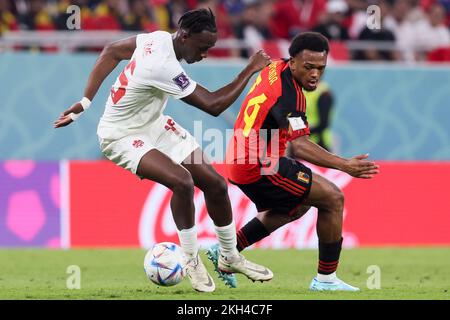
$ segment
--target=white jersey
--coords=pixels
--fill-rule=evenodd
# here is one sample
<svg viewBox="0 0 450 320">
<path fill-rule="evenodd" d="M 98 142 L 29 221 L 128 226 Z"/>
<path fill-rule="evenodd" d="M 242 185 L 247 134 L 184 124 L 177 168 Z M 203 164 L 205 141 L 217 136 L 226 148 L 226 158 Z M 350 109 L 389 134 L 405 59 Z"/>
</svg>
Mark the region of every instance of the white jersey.
<svg viewBox="0 0 450 320">
<path fill-rule="evenodd" d="M 176 57 L 171 34 L 163 31 L 157 31 L 146 34 L 139 34 L 136 38 L 136 48 L 129 63 L 118 77 L 115 83 L 112 87 L 111 92 L 107 101 L 104 113 L 99 122 L 97 133 L 101 139 L 116 140 L 132 134 L 141 132 L 160 119 L 165 108 L 169 96 L 179 99 L 187 96 L 193 92 L 196 86 L 196 82 L 189 78 Z"/>
</svg>

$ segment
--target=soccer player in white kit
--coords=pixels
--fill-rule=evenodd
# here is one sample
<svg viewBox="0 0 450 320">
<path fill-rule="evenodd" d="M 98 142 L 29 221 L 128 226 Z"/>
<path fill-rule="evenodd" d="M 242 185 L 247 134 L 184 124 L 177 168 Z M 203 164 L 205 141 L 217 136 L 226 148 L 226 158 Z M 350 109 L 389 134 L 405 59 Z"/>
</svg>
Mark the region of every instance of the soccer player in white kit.
<svg viewBox="0 0 450 320">
<path fill-rule="evenodd" d="M 242 273 L 252 280 L 267 281 L 274 276 L 269 269 L 246 260 L 236 249 L 236 232 L 226 182 L 204 158 L 203 153 L 194 138 L 171 118 L 163 113 L 169 96 L 179 99 L 214 116 L 218 116 L 236 100 L 252 76 L 270 63 L 270 59 L 262 50 L 252 56 L 248 64 L 232 82 L 214 92 L 210 92 L 190 78 L 183 69 L 179 61 L 194 63 L 207 57 L 208 50 L 214 46 L 217 40 L 215 18 L 211 10 L 200 9 L 187 12 L 180 18 L 178 30 L 173 34 L 161 31 L 143 34 L 109 44 L 103 49 L 91 73 L 81 101 L 74 104 L 62 114 L 54 123 L 55 128 L 66 126 L 78 118 L 89 106 L 103 81 L 121 60 L 131 60 L 113 85 L 97 130 L 101 151 L 110 160 L 140 177 L 160 183 L 172 190 L 171 207 L 181 246 L 185 255 L 185 269 L 194 289 L 203 292 L 213 292 L 215 284 L 199 257 L 193 198 L 195 186 L 203 191 L 208 212 L 214 223 L 219 242 L 222 259 L 221 271 L 232 273 Z"/>
</svg>

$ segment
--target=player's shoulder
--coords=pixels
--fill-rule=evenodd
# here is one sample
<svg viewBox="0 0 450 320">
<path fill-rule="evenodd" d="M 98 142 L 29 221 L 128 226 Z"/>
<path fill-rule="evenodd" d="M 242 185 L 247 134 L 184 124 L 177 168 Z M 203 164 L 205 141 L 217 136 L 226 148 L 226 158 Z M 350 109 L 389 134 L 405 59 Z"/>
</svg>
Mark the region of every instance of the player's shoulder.
<svg viewBox="0 0 450 320">
<path fill-rule="evenodd" d="M 283 71 L 286 67 L 287 63 L 285 60 L 274 60 L 273 62 L 263 69 L 261 75 L 264 79 L 265 86 L 265 90 L 272 94 L 280 96 L 282 92 L 282 75 Z"/>
<path fill-rule="evenodd" d="M 165 31 L 158 31 L 160 30 L 148 33 L 142 33 L 137 36 L 137 46 L 144 46 L 149 44 L 150 43 L 154 46 L 165 46 L 171 42 L 172 41 L 172 37 L 170 33 Z"/>
<path fill-rule="evenodd" d="M 269 76 L 276 76 L 280 75 L 282 71 L 286 68 L 286 66 L 288 63 L 288 61 L 281 59 L 278 59 L 274 60 L 268 65 L 263 69 L 263 73 L 265 70 L 266 75 Z"/>
<path fill-rule="evenodd" d="M 173 47 L 171 34 L 165 31 L 153 31 L 155 32 L 139 34 L 137 40 L 137 44 L 138 56 L 140 56 L 141 63 L 151 66 L 153 70 L 161 64 L 165 64 L 169 60 L 175 58 Z"/>
<path fill-rule="evenodd" d="M 159 30 L 149 33 L 156 39 L 161 41 L 162 42 L 167 42 L 172 41 L 172 36 L 169 32 L 161 30 Z"/>
</svg>

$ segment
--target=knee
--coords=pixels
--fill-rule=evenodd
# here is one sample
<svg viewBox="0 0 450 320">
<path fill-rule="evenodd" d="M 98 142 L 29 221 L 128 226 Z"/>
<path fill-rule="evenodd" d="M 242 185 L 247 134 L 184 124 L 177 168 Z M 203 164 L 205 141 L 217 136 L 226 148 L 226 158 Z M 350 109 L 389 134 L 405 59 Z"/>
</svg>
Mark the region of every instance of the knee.
<svg viewBox="0 0 450 320">
<path fill-rule="evenodd" d="M 208 189 L 203 191 L 213 196 L 219 197 L 227 194 L 228 190 L 227 182 L 226 181 L 222 176 L 218 175 L 216 176 L 210 180 L 206 189 Z"/>
<path fill-rule="evenodd" d="M 334 210 L 332 211 L 338 211 L 336 212 L 342 213 L 344 206 L 344 195 L 342 191 L 339 188 L 335 187 L 330 193 L 330 202 L 331 206 Z"/>
<path fill-rule="evenodd" d="M 170 188 L 174 193 L 178 193 L 180 195 L 188 196 L 193 197 L 194 191 L 194 183 L 191 174 L 187 171 L 181 171 L 181 173 L 179 173 L 173 176 L 171 180 L 171 184 Z"/>
</svg>

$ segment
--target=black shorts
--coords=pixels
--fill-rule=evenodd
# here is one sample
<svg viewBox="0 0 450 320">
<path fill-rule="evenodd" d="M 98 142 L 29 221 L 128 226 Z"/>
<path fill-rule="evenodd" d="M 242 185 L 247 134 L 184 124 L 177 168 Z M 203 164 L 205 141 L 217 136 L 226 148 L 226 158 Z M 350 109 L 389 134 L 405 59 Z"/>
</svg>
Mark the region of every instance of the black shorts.
<svg viewBox="0 0 450 320">
<path fill-rule="evenodd" d="M 275 210 L 280 213 L 293 214 L 296 208 L 300 206 L 303 201 L 308 195 L 310 191 L 312 182 L 312 173 L 310 169 L 301 163 L 291 158 L 281 157 L 279 161 L 277 174 L 270 175 L 264 175 L 256 182 L 248 184 L 237 184 L 230 180 L 230 183 L 237 185 L 245 194 L 256 205 L 258 212 L 265 211 L 271 209 Z"/>
</svg>

